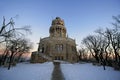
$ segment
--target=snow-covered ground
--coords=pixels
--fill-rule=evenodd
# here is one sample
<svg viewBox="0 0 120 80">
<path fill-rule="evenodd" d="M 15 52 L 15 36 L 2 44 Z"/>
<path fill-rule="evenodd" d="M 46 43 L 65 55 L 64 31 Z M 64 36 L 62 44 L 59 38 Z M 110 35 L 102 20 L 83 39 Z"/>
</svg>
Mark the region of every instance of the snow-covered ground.
<svg viewBox="0 0 120 80">
<path fill-rule="evenodd" d="M 5 68 L 0 68 L 0 80 L 50 80 L 53 69 L 54 68 L 52 62 L 48 62 L 41 64 L 37 64 L 23 63 L 17 64 L 17 66 L 15 67 L 13 67 L 9 70 L 8 70 Z"/>
<path fill-rule="evenodd" d="M 66 63 L 68 64 L 61 64 L 61 68 L 65 78 L 65 80 L 120 80 L 120 71 L 116 71 L 112 68 L 111 67 L 107 67 L 104 71 L 102 66 L 94 66 L 90 63 L 82 64 L 72 64 Z M 53 69 L 54 67 L 52 62 L 45 62 L 47 63 L 38 64 L 22 63 L 16 65 L 18 66 L 14 67 L 13 67 L 9 70 L 5 69 L 7 68 L 0 67 L 0 80 L 51 80 L 52 74 Z"/>
<path fill-rule="evenodd" d="M 88 63 L 84 64 L 62 64 L 61 67 L 63 73 L 65 78 L 65 80 L 120 80 L 120 71 L 116 71 L 112 68 L 110 67 L 106 67 L 106 71 L 105 69 L 104 71 L 102 66 L 93 66 L 92 64 Z"/>
</svg>

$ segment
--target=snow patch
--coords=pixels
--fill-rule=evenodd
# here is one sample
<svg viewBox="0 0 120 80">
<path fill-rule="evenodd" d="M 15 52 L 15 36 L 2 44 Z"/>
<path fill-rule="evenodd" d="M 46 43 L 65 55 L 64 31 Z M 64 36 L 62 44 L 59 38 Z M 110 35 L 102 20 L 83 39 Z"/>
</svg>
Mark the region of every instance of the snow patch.
<svg viewBox="0 0 120 80">
<path fill-rule="evenodd" d="M 106 67 L 106 71 L 105 69 L 104 71 L 102 66 L 93 66 L 92 64 L 88 63 L 84 64 L 61 64 L 61 68 L 65 78 L 65 80 L 120 80 L 120 71 L 115 71 L 114 69 L 110 67 Z"/>
<path fill-rule="evenodd" d="M 16 65 L 18 66 L 13 67 L 9 70 L 8 70 L 5 68 L 0 68 L 0 80 L 50 80 L 51 79 L 51 75 L 54 67 L 53 66 L 52 62 L 45 62 L 47 63 L 40 64 L 36 64 L 26 63 L 21 63 Z"/>
</svg>

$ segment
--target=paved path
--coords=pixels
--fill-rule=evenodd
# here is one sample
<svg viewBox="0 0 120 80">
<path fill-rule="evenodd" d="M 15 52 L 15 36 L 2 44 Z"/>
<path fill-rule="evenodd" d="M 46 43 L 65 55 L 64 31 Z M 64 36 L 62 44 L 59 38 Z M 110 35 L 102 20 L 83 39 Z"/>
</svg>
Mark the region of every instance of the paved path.
<svg viewBox="0 0 120 80">
<path fill-rule="evenodd" d="M 54 65 L 54 69 L 52 75 L 52 79 L 50 80 L 65 80 L 60 67 L 60 62 L 55 62 L 53 63 Z"/>
</svg>

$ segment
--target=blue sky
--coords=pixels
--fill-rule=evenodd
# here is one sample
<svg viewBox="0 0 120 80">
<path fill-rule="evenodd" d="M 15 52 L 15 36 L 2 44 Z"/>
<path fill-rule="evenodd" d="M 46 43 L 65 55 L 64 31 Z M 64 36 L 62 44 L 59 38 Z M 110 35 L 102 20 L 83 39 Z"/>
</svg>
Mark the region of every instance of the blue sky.
<svg viewBox="0 0 120 80">
<path fill-rule="evenodd" d="M 54 18 L 58 16 L 64 19 L 66 28 L 67 28 L 67 32 L 70 38 L 76 39 L 76 43 L 77 43 L 79 47 L 80 44 L 82 39 L 88 35 L 93 33 L 94 31 L 100 27 L 104 28 L 107 27 L 111 27 L 111 22 L 113 22 L 112 16 L 116 16 L 120 14 L 120 0 L 0 0 L 0 26 L 2 25 L 3 15 L 8 20 L 12 17 L 19 15 L 18 17 L 14 19 L 16 28 L 17 27 L 21 27 L 26 25 L 30 25 L 32 30 L 32 35 L 26 36 L 31 39 L 32 42 L 34 42 L 34 50 L 38 49 L 37 48 L 37 44 L 35 44 L 39 42 L 40 37 L 45 37 L 49 36 L 49 27 L 51 26 L 51 22 Z"/>
</svg>

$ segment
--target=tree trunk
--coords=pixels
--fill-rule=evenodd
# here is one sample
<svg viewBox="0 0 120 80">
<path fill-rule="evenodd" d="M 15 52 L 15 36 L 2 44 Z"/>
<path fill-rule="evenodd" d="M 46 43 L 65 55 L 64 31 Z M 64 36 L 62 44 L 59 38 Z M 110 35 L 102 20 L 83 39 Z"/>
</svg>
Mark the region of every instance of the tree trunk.
<svg viewBox="0 0 120 80">
<path fill-rule="evenodd" d="M 115 60 L 118 64 L 118 54 L 116 50 L 117 49 L 114 49 L 115 59 Z"/>
<path fill-rule="evenodd" d="M 13 56 L 14 52 L 12 52 L 10 58 L 9 65 L 8 66 L 8 70 L 10 70 L 11 65 L 13 61 Z"/>
<path fill-rule="evenodd" d="M 2 65 L 4 65 L 6 60 L 9 53 L 8 50 L 5 54 L 5 57 L 4 55 Z"/>
<path fill-rule="evenodd" d="M 95 57 L 96 60 L 98 64 L 99 62 L 99 58 L 96 54 Z"/>
<path fill-rule="evenodd" d="M 98 49 L 96 49 L 94 50 L 95 54 L 95 58 L 97 62 L 98 63 L 99 63 L 99 59 L 98 54 L 99 53 Z"/>
</svg>

